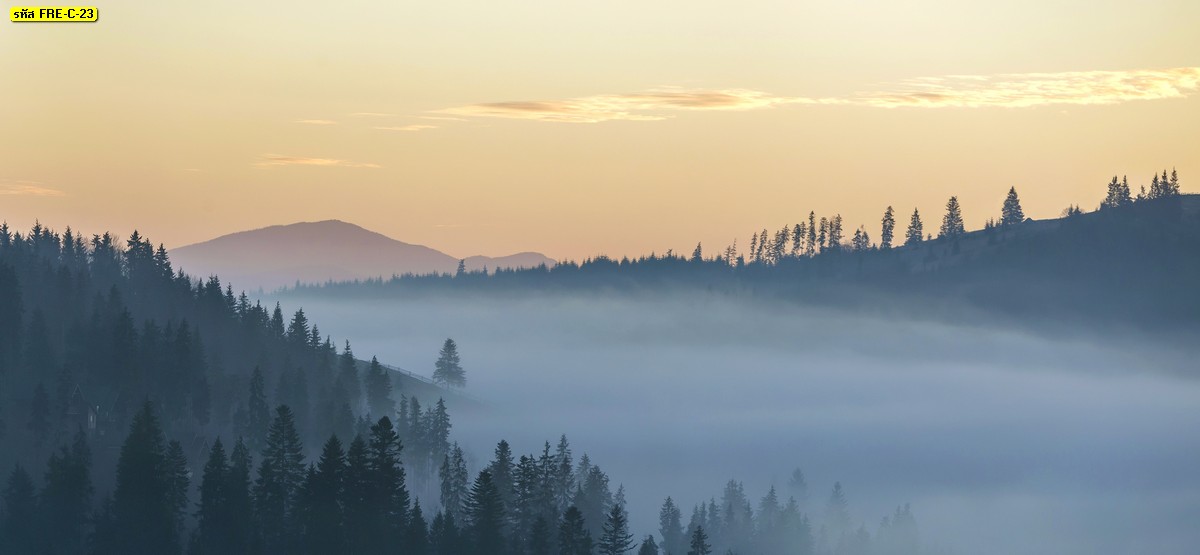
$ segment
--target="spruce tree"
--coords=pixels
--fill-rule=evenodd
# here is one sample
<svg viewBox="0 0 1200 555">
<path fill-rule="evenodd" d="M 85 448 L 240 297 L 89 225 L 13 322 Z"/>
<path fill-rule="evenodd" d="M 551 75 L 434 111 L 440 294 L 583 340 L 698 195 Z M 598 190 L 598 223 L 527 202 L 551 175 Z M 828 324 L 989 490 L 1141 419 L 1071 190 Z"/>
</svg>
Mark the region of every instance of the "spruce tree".
<svg viewBox="0 0 1200 555">
<path fill-rule="evenodd" d="M 503 532 L 505 517 L 503 502 L 489 471 L 484 469 L 478 475 L 465 502 L 465 513 L 474 553 L 483 554 L 500 553 L 506 544 Z"/>
<path fill-rule="evenodd" d="M 600 555 L 621 555 L 633 549 L 636 542 L 633 541 L 633 535 L 629 533 L 627 520 L 622 506 L 618 503 L 614 503 L 608 514 L 603 526 L 603 530 L 598 545 Z"/>
<path fill-rule="evenodd" d="M 401 463 L 402 446 L 389 418 L 384 416 L 371 426 L 367 449 L 367 478 L 370 485 L 368 492 L 369 534 L 371 538 L 367 553 L 383 553 L 400 542 L 410 510 L 410 497 L 407 489 L 405 471 Z"/>
<path fill-rule="evenodd" d="M 465 372 L 462 367 L 456 344 L 453 340 L 448 338 L 444 343 L 435 366 L 435 370 L 432 376 L 434 382 L 444 386 L 464 388 L 466 384 Z"/>
<path fill-rule="evenodd" d="M 895 221 L 893 208 L 888 206 L 882 219 L 881 238 L 880 248 L 884 250 L 888 250 L 892 248 L 892 243 L 894 236 Z"/>
<path fill-rule="evenodd" d="M 324 445 L 316 467 L 310 467 L 298 503 L 303 545 L 306 551 L 314 555 L 337 553 L 343 553 L 345 548 L 344 531 L 343 525 L 344 517 L 341 501 L 344 494 L 344 482 L 347 464 L 345 455 L 340 442 L 336 436 L 331 436 Z"/>
<path fill-rule="evenodd" d="M 923 226 L 918 209 L 914 209 L 910 222 L 906 232 L 906 239 L 904 244 L 907 246 L 918 245 L 923 239 Z"/>
<path fill-rule="evenodd" d="M 659 547 L 656 542 L 653 535 L 647 535 L 641 544 L 638 551 L 638 555 L 659 555 L 660 552 Z"/>
<path fill-rule="evenodd" d="M 955 196 L 951 196 L 946 205 L 946 210 L 940 230 L 940 237 L 953 239 L 965 233 L 963 220 L 958 200 Z"/>
<path fill-rule="evenodd" d="M 197 527 L 190 554 L 195 555 L 217 555 L 230 552 L 234 548 L 228 538 L 233 524 L 227 520 L 229 516 L 228 504 L 229 466 L 221 440 L 217 438 L 210 449 L 209 456 L 203 470 L 200 487 L 200 499 L 196 513 Z"/>
<path fill-rule="evenodd" d="M 376 357 L 372 357 L 365 383 L 368 405 L 371 413 L 379 417 L 386 417 L 393 413 L 395 404 L 391 396 L 392 392 L 392 385 L 391 378 L 378 361 Z"/>
<path fill-rule="evenodd" d="M 149 402 L 134 416 L 127 438 L 121 449 L 117 467 L 117 479 L 113 497 L 112 520 L 110 533 L 116 542 L 113 548 L 122 553 L 151 553 L 169 555 L 181 553 L 179 533 L 181 527 L 176 508 L 178 491 L 173 473 L 168 461 L 168 449 L 161 428 Z"/>
<path fill-rule="evenodd" d="M 689 547 L 688 555 L 712 555 L 711 546 L 708 542 L 708 537 L 702 525 L 697 525 L 691 536 Z"/>
<path fill-rule="evenodd" d="M 224 553 L 243 553 L 248 551 L 255 535 L 251 494 L 251 470 L 253 466 L 252 457 L 248 448 L 243 440 L 239 438 L 230 455 L 228 470 L 223 488 L 226 516 L 229 529 L 227 535 L 229 549 Z"/>
<path fill-rule="evenodd" d="M 413 502 L 411 513 L 406 520 L 407 524 L 403 537 L 404 552 L 413 555 L 427 555 L 429 551 L 429 536 L 428 525 L 423 515 L 419 500 Z"/>
<path fill-rule="evenodd" d="M 49 459 L 45 476 L 45 485 L 40 496 L 42 531 L 46 545 L 45 552 L 52 554 L 82 553 L 86 544 L 87 527 L 92 507 L 93 486 L 90 475 L 91 453 L 86 436 L 81 429 L 76 433 L 70 448 L 64 447 Z"/>
<path fill-rule="evenodd" d="M 1011 226 L 1024 222 L 1025 218 L 1015 187 L 1011 187 L 1003 204 L 1000 224 L 1003 226 Z"/>
<path fill-rule="evenodd" d="M 265 446 L 271 416 L 265 393 L 264 378 L 260 368 L 256 366 L 252 374 L 251 379 L 248 403 L 246 437 L 251 448 L 259 449 Z"/>
<path fill-rule="evenodd" d="M 306 476 L 303 458 L 303 447 L 295 427 L 292 412 L 285 404 L 276 408 L 276 415 L 271 424 L 255 490 L 255 499 L 264 541 L 269 553 L 279 553 L 289 550 L 292 538 L 291 534 L 294 517 L 296 496 Z"/>
<path fill-rule="evenodd" d="M 681 511 L 676 505 L 671 497 L 667 497 L 660 510 L 659 519 L 659 532 L 663 540 L 663 547 L 667 553 L 679 554 L 684 552 L 686 538 L 681 522 Z"/>
<path fill-rule="evenodd" d="M 563 555 L 592 555 L 593 549 L 593 538 L 586 528 L 584 517 L 577 507 L 572 506 L 567 509 L 559 526 L 558 535 L 559 553 Z"/>
</svg>

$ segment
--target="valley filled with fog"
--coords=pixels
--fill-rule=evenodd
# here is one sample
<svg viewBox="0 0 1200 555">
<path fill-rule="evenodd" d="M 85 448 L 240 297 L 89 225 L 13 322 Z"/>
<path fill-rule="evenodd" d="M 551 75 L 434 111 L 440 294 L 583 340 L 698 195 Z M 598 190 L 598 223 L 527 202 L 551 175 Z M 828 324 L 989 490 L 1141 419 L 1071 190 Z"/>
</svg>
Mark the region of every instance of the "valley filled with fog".
<svg viewBox="0 0 1200 555">
<path fill-rule="evenodd" d="M 927 551 L 971 554 L 1185 552 L 1200 541 L 1200 436 L 1200 380 L 1188 376 L 1197 354 L 1153 345 L 1128 337 L 1052 337 L 1033 332 L 893 319 L 715 296 L 636 298 L 630 296 L 521 298 L 431 296 L 419 299 L 359 300 L 287 294 L 283 306 L 303 309 L 337 340 L 348 338 L 357 353 L 428 376 L 447 336 L 458 342 L 470 393 L 487 407 L 455 414 L 452 438 L 463 444 L 473 473 L 488 461 L 497 440 L 508 439 L 517 454 L 534 452 L 566 432 L 577 457 L 585 452 L 627 491 L 634 534 L 657 532 L 659 503 L 671 494 L 688 516 L 693 505 L 719 495 L 727 479 L 742 480 L 754 506 L 772 484 L 786 500 L 790 472 L 799 466 L 808 478 L 808 498 L 803 506 L 818 527 L 833 482 L 844 485 L 853 517 L 872 531 L 898 505 L 911 502 Z"/>
</svg>

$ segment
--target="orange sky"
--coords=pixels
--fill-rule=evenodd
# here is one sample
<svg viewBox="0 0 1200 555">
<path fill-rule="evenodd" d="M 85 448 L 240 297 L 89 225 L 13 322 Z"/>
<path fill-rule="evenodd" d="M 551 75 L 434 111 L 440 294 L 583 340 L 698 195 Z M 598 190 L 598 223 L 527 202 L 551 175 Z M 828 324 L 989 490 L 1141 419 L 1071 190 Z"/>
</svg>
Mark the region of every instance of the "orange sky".
<svg viewBox="0 0 1200 555">
<path fill-rule="evenodd" d="M 1188 0 L 1149 2 L 776 1 L 760 2 L 487 2 L 454 0 L 422 3 L 341 2 L 309 7 L 286 2 L 179 4 L 99 1 L 100 21 L 93 24 L 0 24 L 0 218 L 23 230 L 37 219 L 57 229 L 140 231 L 172 248 L 238 230 L 304 220 L 341 219 L 458 256 L 536 250 L 558 258 L 686 250 L 700 240 L 715 252 L 736 237 L 743 248 L 752 230 L 840 212 L 851 229 L 861 224 L 877 239 L 880 213 L 890 203 L 903 215 L 919 206 L 931 228 L 949 194 L 959 195 L 969 228 L 997 214 L 1007 187 L 1017 186 L 1030 217 L 1054 217 L 1071 202 L 1094 208 L 1112 174 L 1127 173 L 1135 187 L 1164 167 L 1177 166 L 1186 193 L 1200 177 L 1200 3 Z"/>
</svg>

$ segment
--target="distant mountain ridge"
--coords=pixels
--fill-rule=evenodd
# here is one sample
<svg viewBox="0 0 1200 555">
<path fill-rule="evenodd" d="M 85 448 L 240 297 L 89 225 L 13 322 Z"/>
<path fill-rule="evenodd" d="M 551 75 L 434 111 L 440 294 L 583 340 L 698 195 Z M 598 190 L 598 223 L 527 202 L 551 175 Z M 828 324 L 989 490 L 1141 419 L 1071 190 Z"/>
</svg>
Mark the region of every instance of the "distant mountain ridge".
<svg viewBox="0 0 1200 555">
<path fill-rule="evenodd" d="M 236 288 L 250 290 L 261 288 L 268 290 L 300 283 L 318 283 L 384 277 L 409 273 L 418 274 L 455 272 L 460 259 L 426 246 L 406 243 L 341 220 L 327 220 L 273 226 L 228 234 L 203 242 L 172 249 L 169 254 L 176 266 L 194 275 L 218 275 Z M 503 268 L 524 268 L 555 264 L 555 260 L 535 252 L 522 252 L 502 257 L 472 256 L 463 259 L 468 270 Z"/>
</svg>

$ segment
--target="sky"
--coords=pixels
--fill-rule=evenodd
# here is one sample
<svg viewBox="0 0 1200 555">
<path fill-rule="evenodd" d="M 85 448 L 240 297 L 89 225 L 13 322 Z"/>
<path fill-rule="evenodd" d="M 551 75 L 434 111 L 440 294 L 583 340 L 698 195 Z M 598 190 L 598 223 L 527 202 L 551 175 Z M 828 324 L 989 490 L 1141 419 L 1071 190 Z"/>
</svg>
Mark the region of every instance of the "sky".
<svg viewBox="0 0 1200 555">
<path fill-rule="evenodd" d="M 1200 191 L 1191 181 L 1200 169 L 1200 33 L 1200 3 L 1188 0 L 1132 2 L 1015 0 L 1010 2 L 890 1 L 607 1 L 437 2 L 242 3 L 98 2 L 98 23 L 0 23 L 0 219 L 25 230 L 37 219 L 53 228 L 126 234 L 135 229 L 170 248 L 267 225 L 337 218 L 457 256 L 539 251 L 558 259 L 691 250 L 698 241 L 715 253 L 736 238 L 744 249 L 750 233 L 836 212 L 877 239 L 881 212 L 891 204 L 903 218 L 917 207 L 935 229 L 948 196 L 958 195 L 969 229 L 997 215 L 1008 187 L 1016 187 L 1030 218 L 1056 217 L 1070 203 L 1095 208 L 1112 174 L 1127 174 L 1135 189 L 1164 168 L 1178 168 L 1184 192 Z"/>
</svg>

